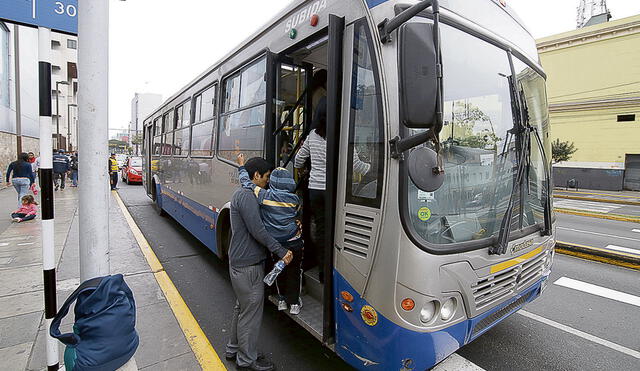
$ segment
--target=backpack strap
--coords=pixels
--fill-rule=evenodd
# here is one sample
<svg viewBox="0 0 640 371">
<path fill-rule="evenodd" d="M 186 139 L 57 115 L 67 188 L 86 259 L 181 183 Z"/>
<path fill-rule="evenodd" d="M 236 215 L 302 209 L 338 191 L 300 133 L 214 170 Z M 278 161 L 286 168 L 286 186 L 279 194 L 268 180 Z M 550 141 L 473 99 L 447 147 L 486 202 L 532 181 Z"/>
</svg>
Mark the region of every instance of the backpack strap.
<svg viewBox="0 0 640 371">
<path fill-rule="evenodd" d="M 97 277 L 84 282 L 68 297 L 55 316 L 51 324 L 49 332 L 51 336 L 59 340 L 67 345 L 77 345 L 80 341 L 79 336 L 74 333 L 69 333 L 61 334 L 59 328 L 62 320 L 67 314 L 71 305 L 81 293 L 92 290 L 95 290 L 100 284 L 105 277 Z"/>
</svg>

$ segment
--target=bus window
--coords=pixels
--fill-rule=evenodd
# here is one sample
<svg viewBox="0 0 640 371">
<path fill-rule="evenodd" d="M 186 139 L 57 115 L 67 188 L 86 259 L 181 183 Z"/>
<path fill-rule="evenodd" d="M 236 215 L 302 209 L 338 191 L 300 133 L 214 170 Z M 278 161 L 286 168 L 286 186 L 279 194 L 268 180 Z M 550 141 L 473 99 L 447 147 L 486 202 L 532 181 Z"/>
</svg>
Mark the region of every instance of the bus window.
<svg viewBox="0 0 640 371">
<path fill-rule="evenodd" d="M 186 127 L 190 124 L 191 112 L 191 102 L 190 100 L 180 105 L 176 110 L 176 114 L 177 118 L 176 121 L 176 128 L 182 128 Z"/>
<path fill-rule="evenodd" d="M 217 101 L 217 89 L 218 85 L 214 84 L 201 93 L 195 98 L 194 111 L 195 124 L 192 126 L 191 139 L 191 157 L 212 157 L 213 153 L 213 131 L 216 125 L 217 119 L 216 115 Z"/>
<path fill-rule="evenodd" d="M 206 90 L 199 96 L 201 99 L 201 104 L 200 119 L 203 121 L 213 118 L 216 111 L 216 102 L 217 104 L 216 93 L 217 85 L 211 87 Z"/>
<path fill-rule="evenodd" d="M 264 133 L 266 89 L 266 58 L 262 59 L 227 79 L 223 85 L 225 89 L 223 106 L 225 111 L 221 116 L 219 135 L 218 153 L 221 158 L 234 161 L 238 152 L 243 152 L 247 158 L 256 157 L 262 157 L 264 153 Z"/>
<path fill-rule="evenodd" d="M 185 156 L 189 153 L 190 131 L 190 127 L 186 127 L 181 129 L 176 130 L 174 136 L 174 140 L 173 155 L 178 156 Z"/>
<path fill-rule="evenodd" d="M 212 141 L 214 124 L 214 120 L 210 120 L 203 123 L 197 124 L 192 127 L 191 152 L 192 157 L 212 157 Z"/>
<path fill-rule="evenodd" d="M 371 39 L 365 22 L 361 22 L 356 28 L 354 39 L 354 45 L 353 78 L 351 90 L 351 103 L 348 165 L 347 202 L 379 208 L 381 196 L 384 165 L 384 157 L 383 130 L 379 103 L 381 95 L 377 80 L 377 72 L 370 45 Z"/>
</svg>

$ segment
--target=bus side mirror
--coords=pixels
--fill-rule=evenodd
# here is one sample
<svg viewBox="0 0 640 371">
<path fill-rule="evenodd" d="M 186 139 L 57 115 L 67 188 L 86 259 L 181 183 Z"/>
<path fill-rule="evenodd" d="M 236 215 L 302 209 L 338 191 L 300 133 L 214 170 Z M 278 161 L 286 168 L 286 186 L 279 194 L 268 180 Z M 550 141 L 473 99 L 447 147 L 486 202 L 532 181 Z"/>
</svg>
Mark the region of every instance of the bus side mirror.
<svg viewBox="0 0 640 371">
<path fill-rule="evenodd" d="M 407 128 L 432 128 L 436 125 L 437 117 L 436 113 L 438 96 L 438 66 L 436 52 L 436 47 L 434 43 L 434 24 L 422 23 L 408 23 L 401 26 L 399 33 L 399 40 L 400 56 L 399 61 L 400 111 L 401 121 Z"/>
<path fill-rule="evenodd" d="M 445 177 L 444 172 L 440 170 L 438 163 L 438 154 L 433 149 L 425 147 L 421 147 L 411 150 L 407 159 L 407 165 L 410 178 L 420 191 L 433 192 L 439 189 L 443 184 Z"/>
</svg>

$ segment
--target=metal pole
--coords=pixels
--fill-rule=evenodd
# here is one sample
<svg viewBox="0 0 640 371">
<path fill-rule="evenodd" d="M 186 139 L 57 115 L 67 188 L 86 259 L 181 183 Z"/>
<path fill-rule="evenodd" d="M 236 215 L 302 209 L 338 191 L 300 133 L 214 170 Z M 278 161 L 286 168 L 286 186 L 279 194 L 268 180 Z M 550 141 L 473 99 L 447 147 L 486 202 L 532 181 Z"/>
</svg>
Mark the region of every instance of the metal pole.
<svg viewBox="0 0 640 371">
<path fill-rule="evenodd" d="M 39 114 L 40 138 L 39 142 L 40 150 L 40 172 L 41 204 L 42 210 L 41 225 L 43 256 L 44 288 L 45 314 L 46 328 L 49 329 L 53 318 L 57 312 L 54 236 L 54 210 L 52 164 L 52 147 L 51 88 L 51 65 L 50 61 L 51 31 L 45 28 L 38 28 L 39 70 Z M 59 369 L 58 343 L 46 330 L 46 352 L 48 371 Z"/>
<path fill-rule="evenodd" d="M 20 81 L 20 68 L 19 49 L 20 51 L 19 42 L 19 25 L 14 25 L 14 53 L 15 69 L 15 73 L 16 115 L 16 126 L 17 152 L 18 158 L 23 151 L 22 148 L 22 139 L 21 116 L 21 101 L 20 96 L 21 92 Z"/>
<path fill-rule="evenodd" d="M 60 118 L 59 111 L 59 95 L 60 91 L 59 90 L 59 86 L 60 82 L 56 82 L 56 134 L 56 146 L 58 150 L 61 149 L 60 139 L 60 135 L 59 118 Z"/>
<path fill-rule="evenodd" d="M 79 176 L 82 187 L 79 187 L 80 277 L 82 281 L 110 274 L 109 249 L 109 180 L 107 172 L 108 150 L 108 59 L 109 9 L 108 0 L 80 0 L 78 10 L 78 71 L 79 91 L 78 95 L 79 143 Z"/>
</svg>

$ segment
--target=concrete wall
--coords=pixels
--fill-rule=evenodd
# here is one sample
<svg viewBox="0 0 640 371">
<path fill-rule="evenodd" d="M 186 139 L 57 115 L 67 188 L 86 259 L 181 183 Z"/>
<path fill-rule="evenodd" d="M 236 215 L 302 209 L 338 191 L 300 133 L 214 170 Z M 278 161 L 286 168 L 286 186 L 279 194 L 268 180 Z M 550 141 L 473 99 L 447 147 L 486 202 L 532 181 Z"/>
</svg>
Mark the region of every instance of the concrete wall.
<svg viewBox="0 0 640 371">
<path fill-rule="evenodd" d="M 4 187 L 6 182 L 5 181 L 6 171 L 9 164 L 17 159 L 17 144 L 16 135 L 4 132 L 0 132 L 0 174 L 2 177 L 0 184 L 0 188 Z M 28 137 L 22 137 L 22 148 L 23 152 L 34 152 L 38 157 L 39 153 L 39 139 Z"/>
<path fill-rule="evenodd" d="M 575 179 L 578 183 L 578 187 L 582 189 L 604 190 L 615 191 L 623 190 L 624 170 L 612 169 L 593 169 L 581 168 L 553 167 L 553 173 L 554 185 L 557 187 L 565 187 L 569 179 Z"/>
</svg>

